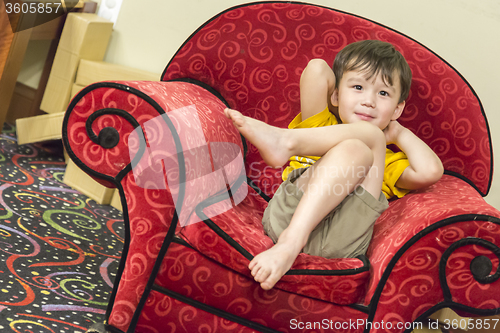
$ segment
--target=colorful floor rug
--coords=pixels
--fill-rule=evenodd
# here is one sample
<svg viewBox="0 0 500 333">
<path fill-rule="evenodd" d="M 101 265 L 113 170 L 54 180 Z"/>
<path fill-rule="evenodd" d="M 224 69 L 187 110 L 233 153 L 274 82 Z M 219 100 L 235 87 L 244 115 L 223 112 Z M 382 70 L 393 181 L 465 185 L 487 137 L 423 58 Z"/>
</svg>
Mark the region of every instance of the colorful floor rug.
<svg viewBox="0 0 500 333">
<path fill-rule="evenodd" d="M 83 332 L 95 322 L 103 322 L 107 303 L 123 245 L 123 220 L 121 212 L 109 206 L 103 206 L 65 185 L 62 181 L 65 170 L 62 145 L 60 141 L 18 146 L 16 140 L 15 128 L 6 124 L 0 138 L 0 332 L 58 332 Z"/>
</svg>

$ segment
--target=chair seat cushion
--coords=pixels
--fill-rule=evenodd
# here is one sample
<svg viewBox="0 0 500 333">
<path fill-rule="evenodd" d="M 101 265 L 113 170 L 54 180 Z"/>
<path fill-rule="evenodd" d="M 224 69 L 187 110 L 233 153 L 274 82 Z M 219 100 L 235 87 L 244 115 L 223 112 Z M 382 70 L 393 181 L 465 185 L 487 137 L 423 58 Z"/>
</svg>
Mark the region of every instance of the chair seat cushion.
<svg viewBox="0 0 500 333">
<path fill-rule="evenodd" d="M 248 186 L 248 194 L 242 202 L 232 209 L 209 219 L 199 218 L 204 221 L 187 225 L 179 230 L 180 236 L 196 249 L 208 257 L 239 273 L 250 276 L 248 265 L 253 256 L 271 247 L 273 243 L 271 239 L 265 235 L 261 221 L 263 212 L 267 204 L 252 188 Z M 342 305 L 355 303 L 364 295 L 369 276 L 369 268 L 368 261 L 363 258 L 354 258 L 326 259 L 301 253 L 296 260 L 291 269 L 275 286 L 280 289 Z M 211 208 L 207 206 L 206 211 Z"/>
</svg>

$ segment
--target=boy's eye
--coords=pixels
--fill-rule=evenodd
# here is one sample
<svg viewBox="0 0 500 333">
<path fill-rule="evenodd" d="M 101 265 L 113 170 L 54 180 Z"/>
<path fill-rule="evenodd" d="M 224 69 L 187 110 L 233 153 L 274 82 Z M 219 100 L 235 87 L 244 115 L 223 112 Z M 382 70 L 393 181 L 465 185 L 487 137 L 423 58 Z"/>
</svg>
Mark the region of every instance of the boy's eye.
<svg viewBox="0 0 500 333">
<path fill-rule="evenodd" d="M 385 91 L 381 91 L 380 94 L 383 96 L 389 96 L 389 93 Z"/>
<path fill-rule="evenodd" d="M 360 85 L 355 85 L 354 88 L 356 90 L 362 90 L 362 86 Z"/>
</svg>

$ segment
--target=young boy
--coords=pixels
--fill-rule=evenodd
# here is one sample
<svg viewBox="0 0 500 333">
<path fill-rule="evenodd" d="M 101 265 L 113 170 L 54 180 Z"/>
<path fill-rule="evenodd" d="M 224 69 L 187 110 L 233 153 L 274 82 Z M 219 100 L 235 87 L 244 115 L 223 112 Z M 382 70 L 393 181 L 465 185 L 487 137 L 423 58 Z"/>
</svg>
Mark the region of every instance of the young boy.
<svg viewBox="0 0 500 333">
<path fill-rule="evenodd" d="M 301 112 L 285 130 L 244 116 L 236 110 L 226 109 L 225 114 L 245 137 L 257 147 L 266 163 L 274 167 L 280 167 L 290 159 L 291 163 L 283 173 L 283 182 L 264 212 L 263 223 L 265 231 L 276 242 L 273 247 L 255 256 L 249 265 L 253 278 L 266 290 L 271 289 L 290 268 L 300 252 L 331 258 L 342 257 L 355 257 L 367 251 L 375 221 L 388 206 L 387 199 L 396 196 L 401 197 L 411 190 L 425 187 L 439 180 L 443 172 L 442 163 L 433 151 L 409 130 L 396 122 L 404 108 L 411 84 L 411 71 L 403 56 L 389 43 L 377 41 L 361 41 L 347 46 L 337 55 L 332 70 L 322 59 L 311 60 L 300 77 Z M 385 147 L 389 144 L 396 144 L 403 152 L 394 153 Z"/>
</svg>

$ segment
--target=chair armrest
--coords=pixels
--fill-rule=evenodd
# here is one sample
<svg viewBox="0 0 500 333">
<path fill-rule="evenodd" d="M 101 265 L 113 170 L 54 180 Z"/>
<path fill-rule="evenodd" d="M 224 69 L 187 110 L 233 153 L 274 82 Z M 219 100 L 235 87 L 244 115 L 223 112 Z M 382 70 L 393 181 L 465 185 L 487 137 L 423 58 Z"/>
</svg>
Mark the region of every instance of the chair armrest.
<svg viewBox="0 0 500 333">
<path fill-rule="evenodd" d="M 373 273 L 365 300 L 365 304 L 370 304 L 376 310 L 373 321 L 382 320 L 376 314 L 414 320 L 425 317 L 438 309 L 432 306 L 440 304 L 479 314 L 492 314 L 500 308 L 497 298 L 500 293 L 500 282 L 497 278 L 487 278 L 488 282 L 484 283 L 473 275 L 484 276 L 497 273 L 500 251 L 496 244 L 500 244 L 500 212 L 485 202 L 479 193 L 467 183 L 456 177 L 445 175 L 440 181 L 428 188 L 408 195 L 391 203 L 389 209 L 380 217 L 375 226 L 373 239 L 367 254 L 373 268 Z M 492 264 L 489 269 L 485 269 L 488 261 Z M 473 268 L 472 262 L 477 264 L 477 268 Z"/>
<path fill-rule="evenodd" d="M 188 137 L 200 129 L 207 142 L 231 142 L 243 149 L 240 135 L 223 115 L 222 111 L 225 106 L 217 96 L 196 84 L 183 82 L 115 81 L 117 82 L 101 82 L 90 85 L 77 94 L 70 103 L 63 122 L 63 142 L 70 156 L 83 170 L 99 180 L 109 183 L 119 182 L 132 166 L 133 148 L 129 146 L 130 136 L 142 129 L 146 132 L 146 125 L 172 111 L 191 106 L 204 115 L 197 119 L 202 121 L 195 125 L 199 127 L 188 133 L 177 133 L 184 144 Z M 168 128 L 168 124 L 163 128 L 152 128 L 147 138 L 148 145 L 154 144 L 156 148 L 161 147 L 168 138 L 164 136 L 155 136 L 154 130 L 163 129 L 174 132 L 180 128 Z M 210 127 L 212 123 L 217 123 L 217 132 Z M 170 140 L 173 145 L 180 143 Z M 182 150 L 182 146 L 175 149 Z"/>
<path fill-rule="evenodd" d="M 99 181 L 104 181 L 115 185 L 123 177 L 123 173 L 130 169 L 130 159 L 128 137 L 140 124 L 161 114 L 163 109 L 157 102 L 141 90 L 146 87 L 154 91 L 158 91 L 160 87 L 157 82 L 144 83 L 140 85 L 132 82 L 99 82 L 85 88 L 73 98 L 68 107 L 63 123 L 63 142 L 69 155 L 79 167 Z M 121 173 L 121 177 L 117 178 Z"/>
<path fill-rule="evenodd" d="M 172 119 L 164 116 L 179 109 L 188 108 L 198 110 L 201 132 L 207 142 L 228 142 L 236 145 L 242 149 L 241 137 L 230 121 L 223 114 L 224 104 L 210 92 L 203 88 L 194 84 L 185 82 L 162 82 L 128 81 L 126 82 L 100 82 L 84 88 L 70 103 L 63 124 L 63 141 L 70 157 L 87 173 L 100 181 L 118 188 L 124 205 L 125 239 L 120 272 L 115 281 L 116 288 L 110 306 L 113 310 L 108 323 L 126 329 L 121 322 L 122 315 L 132 316 L 150 276 L 167 233 L 173 227 L 181 228 L 171 223 L 176 215 L 177 201 L 173 199 L 176 193 L 164 182 L 161 188 L 155 184 L 151 187 L 144 183 L 144 165 L 138 162 L 145 158 L 153 157 L 151 166 L 157 166 L 164 156 L 155 159 L 155 148 L 162 147 L 162 143 L 168 142 L 160 128 L 156 131 L 154 126 L 159 120 Z M 179 159 L 177 155 L 188 155 L 182 145 L 193 138 L 188 130 L 183 132 L 174 126 L 169 133 L 176 154 L 170 157 Z M 131 304 L 126 295 L 137 295 Z M 169 171 L 180 173 L 180 168 L 172 167 Z M 134 174 L 134 165 L 143 173 Z M 161 172 L 161 180 L 165 181 L 165 174 Z M 181 198 L 189 201 L 189 194 Z M 194 161 L 188 157 L 185 162 Z M 214 128 L 210 124 L 217 124 Z"/>
</svg>

